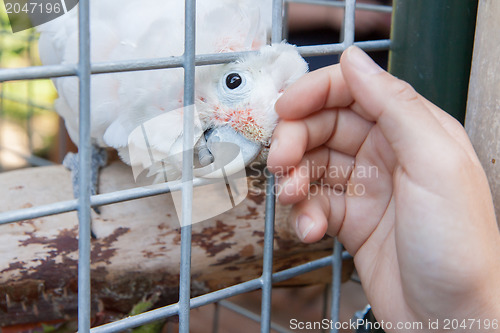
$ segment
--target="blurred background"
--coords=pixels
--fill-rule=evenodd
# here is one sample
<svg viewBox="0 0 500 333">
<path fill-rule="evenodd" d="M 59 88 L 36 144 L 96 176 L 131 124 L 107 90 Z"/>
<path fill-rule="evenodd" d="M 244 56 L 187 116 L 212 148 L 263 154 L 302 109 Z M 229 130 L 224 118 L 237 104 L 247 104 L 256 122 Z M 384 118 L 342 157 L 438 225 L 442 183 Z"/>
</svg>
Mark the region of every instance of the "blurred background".
<svg viewBox="0 0 500 333">
<path fill-rule="evenodd" d="M 25 80 L 27 81 L 0 82 L 0 171 L 6 171 L 33 165 L 46 165 L 53 161 L 59 161 L 59 157 L 56 143 L 59 131 L 59 117 L 53 110 L 53 102 L 57 96 L 54 86 L 50 80 Z M 0 12 L 0 68 L 14 68 L 40 65 L 37 46 L 37 39 L 38 35 L 34 29 L 27 30 L 13 34 L 10 27 L 7 15 L 3 8 Z"/>
</svg>

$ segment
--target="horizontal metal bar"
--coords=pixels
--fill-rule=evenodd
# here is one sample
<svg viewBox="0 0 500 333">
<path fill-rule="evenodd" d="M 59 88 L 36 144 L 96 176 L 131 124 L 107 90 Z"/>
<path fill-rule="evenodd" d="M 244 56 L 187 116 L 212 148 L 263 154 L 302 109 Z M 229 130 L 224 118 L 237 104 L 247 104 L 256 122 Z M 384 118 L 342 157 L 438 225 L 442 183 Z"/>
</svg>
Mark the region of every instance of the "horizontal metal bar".
<svg viewBox="0 0 500 333">
<path fill-rule="evenodd" d="M 332 264 L 332 257 L 330 254 L 329 256 L 305 263 L 301 265 L 284 270 L 279 272 L 273 273 L 273 280 L 272 278 L 273 283 L 278 283 L 302 274 L 321 268 L 328 266 Z M 348 252 L 344 251 L 342 254 L 342 260 L 350 259 L 352 257 Z"/>
<path fill-rule="evenodd" d="M 296 3 L 316 5 L 334 7 L 345 8 L 345 1 L 337 1 L 315 0 L 285 0 L 285 2 L 292 3 Z M 361 3 L 356 3 L 356 9 L 359 10 L 390 13 L 392 12 L 392 6 Z"/>
<path fill-rule="evenodd" d="M 8 96 L 9 95 L 4 94 L 4 95 L 0 97 L 1 99 L 12 102 L 25 105 L 31 107 L 42 110 L 51 111 L 55 110 L 50 106 L 46 106 L 35 103 L 29 100 L 25 101 L 27 100 L 21 98 Z"/>
<path fill-rule="evenodd" d="M 35 66 L 19 68 L 0 69 L 0 82 L 1 82 L 30 79 L 44 79 L 54 77 L 72 76 L 76 76 L 77 72 L 77 64 L 66 64 L 62 65 L 53 65 Z"/>
<path fill-rule="evenodd" d="M 140 314 L 123 319 L 107 324 L 96 327 L 91 329 L 89 333 L 103 333 L 120 332 L 132 328 L 137 327 L 172 316 L 178 314 L 179 304 L 177 303 L 168 306 L 153 310 Z"/>
<path fill-rule="evenodd" d="M 182 67 L 182 57 L 171 57 L 167 58 L 146 59 L 138 60 L 131 60 L 116 62 L 108 62 L 94 63 L 91 68 L 92 74 L 102 74 L 107 73 L 162 69 Z M 35 66 L 22 68 L 0 69 L 0 82 L 19 80 L 52 78 L 55 77 L 76 76 L 76 64 L 61 65 Z M 237 52 L 214 54 L 197 55 L 195 59 L 196 66 L 216 64 L 220 64 L 234 61 L 244 56 L 253 53 L 257 51 L 248 51 L 246 52 Z M 302 56 L 316 56 L 334 54 L 340 54 L 345 48 L 342 43 L 334 44 L 297 47 Z M 366 51 L 372 51 L 389 49 L 390 45 L 390 39 L 367 41 L 353 43 Z"/>
<path fill-rule="evenodd" d="M 299 47 L 300 54 L 304 57 L 318 56 L 327 55 L 340 54 L 350 45 L 346 45 L 342 43 L 336 43 L 334 44 L 329 44 L 309 46 L 303 46 Z M 390 39 L 385 39 L 381 40 L 368 41 L 358 42 L 353 43 L 360 48 L 366 51 L 374 51 L 389 50 L 391 43 Z"/>
<path fill-rule="evenodd" d="M 182 185 L 182 181 L 174 181 L 166 183 L 134 188 L 91 196 L 89 204 L 93 207 L 106 205 L 136 199 L 172 192 L 181 190 Z M 22 209 L 9 211 L 0 213 L 0 224 L 10 223 L 30 219 L 73 211 L 77 209 L 77 199 L 62 201 L 49 204 Z M 199 186 L 211 183 L 211 181 L 206 179 L 196 178 L 193 181 L 193 186 Z"/>
<path fill-rule="evenodd" d="M 182 67 L 183 63 L 183 56 L 177 56 L 175 57 L 114 61 L 93 63 L 91 69 L 91 74 L 99 74 L 119 72 L 125 72 L 145 70 L 151 70 L 173 68 Z M 64 65 L 52 65 L 5 69 L 0 70 L 0 82 L 13 80 L 36 79 L 71 76 L 75 76 L 77 71 L 76 64 L 66 64 Z M 226 53 L 197 55 L 195 59 L 195 64 L 198 65 L 220 64 L 234 61 L 247 54 L 256 53 L 256 51 L 250 51 L 246 52 L 236 52 Z"/>
<path fill-rule="evenodd" d="M 261 316 L 245 308 L 231 302 L 224 300 L 222 300 L 217 303 L 224 307 L 234 312 L 252 320 L 258 323 L 262 322 L 261 321 Z M 270 328 L 275 331 L 279 333 L 289 333 L 293 332 L 271 321 L 270 324 Z"/>
<path fill-rule="evenodd" d="M 130 317 L 91 329 L 90 333 L 106 333 L 117 332 L 142 325 L 178 314 L 179 307 L 178 302 L 170 305 Z M 224 299 L 261 288 L 262 284 L 261 277 L 222 289 L 190 299 L 190 308 L 192 309 L 220 301 Z M 272 274 L 273 282 L 278 282 L 286 280 L 301 274 L 325 267 L 332 264 L 332 256 L 330 255 L 325 257 L 294 267 L 278 272 Z M 350 254 L 345 251 L 341 254 L 343 260 L 351 258 Z"/>
</svg>

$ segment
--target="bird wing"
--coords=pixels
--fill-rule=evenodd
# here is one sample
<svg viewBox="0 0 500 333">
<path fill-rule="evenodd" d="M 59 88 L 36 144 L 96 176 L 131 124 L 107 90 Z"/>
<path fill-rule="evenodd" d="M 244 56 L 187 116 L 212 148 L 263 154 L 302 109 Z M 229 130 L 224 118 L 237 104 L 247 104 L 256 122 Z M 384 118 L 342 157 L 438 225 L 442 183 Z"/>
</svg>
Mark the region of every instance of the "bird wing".
<svg viewBox="0 0 500 333">
<path fill-rule="evenodd" d="M 184 2 L 176 0 L 143 0 L 139 1 L 125 0 L 92 0 L 90 9 L 91 57 L 92 62 L 112 61 L 177 56 L 183 54 L 184 40 Z M 91 83 L 91 135 L 93 142 L 101 146 L 110 146 L 118 149 L 127 145 L 127 137 L 138 124 L 182 105 L 183 70 L 171 70 L 105 74 L 93 76 Z M 255 1 L 243 0 L 197 0 L 197 53 L 210 53 L 247 50 L 265 43 L 266 39 L 265 31 L 255 19 L 262 16 Z M 41 59 L 43 64 L 69 64 L 76 63 L 78 59 L 78 40 L 77 11 L 76 7 L 68 13 L 39 27 L 41 34 L 39 45 Z M 65 120 L 70 136 L 74 142 L 78 144 L 78 79 L 73 77 L 53 79 L 60 99 L 56 104 L 56 110 Z M 257 2 L 268 3 L 268 0 L 260 0 Z"/>
</svg>

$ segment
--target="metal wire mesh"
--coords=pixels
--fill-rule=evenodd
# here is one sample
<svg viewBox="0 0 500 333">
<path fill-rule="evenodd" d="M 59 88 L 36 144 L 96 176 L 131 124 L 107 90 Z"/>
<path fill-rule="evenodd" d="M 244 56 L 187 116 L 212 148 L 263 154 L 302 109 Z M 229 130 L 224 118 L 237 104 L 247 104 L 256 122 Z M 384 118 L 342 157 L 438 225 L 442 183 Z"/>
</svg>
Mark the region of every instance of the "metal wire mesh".
<svg viewBox="0 0 500 333">
<path fill-rule="evenodd" d="M 332 255 L 295 267 L 273 273 L 274 199 L 273 193 L 274 177 L 268 173 L 267 182 L 263 269 L 261 277 L 193 298 L 190 294 L 191 279 L 191 219 L 193 187 L 203 184 L 202 180 L 193 178 L 192 170 L 193 158 L 188 149 L 184 149 L 182 183 L 156 185 L 145 188 L 136 188 L 92 196 L 82 195 L 77 199 L 12 211 L 0 213 L 0 224 L 13 222 L 77 210 L 79 219 L 78 314 L 78 332 L 118 332 L 178 314 L 180 332 L 189 332 L 190 309 L 216 302 L 261 323 L 261 332 L 268 332 L 272 329 L 282 332 L 287 330 L 271 323 L 271 293 L 273 284 L 313 270 L 331 265 L 333 270 L 330 319 L 338 322 L 342 260 L 350 257 L 347 253 L 342 251 L 342 245 L 335 240 Z M 181 263 L 179 283 L 179 299 L 177 303 L 91 329 L 90 289 L 90 209 L 94 207 L 166 193 L 173 191 L 181 191 L 183 212 L 181 224 Z M 194 104 L 194 75 L 196 66 L 229 62 L 239 58 L 242 53 L 207 54 L 195 55 L 195 0 L 186 0 L 185 15 L 185 50 L 183 56 L 157 59 L 138 59 L 129 61 L 90 63 L 89 0 L 80 0 L 79 5 L 79 62 L 75 64 L 40 66 L 0 70 L 0 81 L 28 80 L 66 76 L 77 76 L 79 80 L 79 127 L 79 139 L 80 193 L 90 193 L 90 83 L 92 74 L 122 72 L 179 67 L 184 67 L 184 105 L 188 106 Z M 334 44 L 298 47 L 302 56 L 310 56 L 339 54 L 353 43 L 366 50 L 387 50 L 391 40 L 377 40 L 354 43 L 355 9 L 390 12 L 391 7 L 356 4 L 356 0 L 336 1 L 325 1 L 287 0 L 287 2 L 301 2 L 319 5 L 345 7 L 342 41 Z M 262 289 L 261 316 L 250 313 L 224 300 L 229 297 L 258 289 Z M 282 41 L 284 4 L 283 0 L 273 0 L 272 43 Z M 185 107 L 184 126 L 184 147 L 191 147 L 193 143 L 193 110 Z M 332 332 L 339 331 L 333 327 Z"/>
</svg>

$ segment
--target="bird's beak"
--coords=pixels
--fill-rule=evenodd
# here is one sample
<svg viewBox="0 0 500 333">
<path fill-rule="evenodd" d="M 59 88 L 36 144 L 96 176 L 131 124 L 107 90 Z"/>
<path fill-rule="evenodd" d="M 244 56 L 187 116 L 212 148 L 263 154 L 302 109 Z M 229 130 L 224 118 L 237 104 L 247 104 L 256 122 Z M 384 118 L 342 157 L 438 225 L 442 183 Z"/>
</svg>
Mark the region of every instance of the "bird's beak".
<svg viewBox="0 0 500 333">
<path fill-rule="evenodd" d="M 249 164 L 258 156 L 262 148 L 260 144 L 250 141 L 229 126 L 223 126 L 211 129 L 205 132 L 206 148 L 201 147 L 198 152 L 198 158 L 203 168 L 199 169 L 194 173 L 204 172 L 206 176 L 208 170 L 224 168 L 226 176 L 236 173 Z M 214 172 L 212 177 L 217 177 L 218 172 Z M 202 136 L 201 140 L 204 141 Z"/>
</svg>

